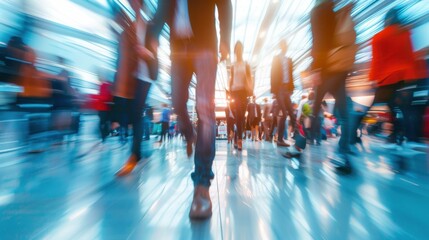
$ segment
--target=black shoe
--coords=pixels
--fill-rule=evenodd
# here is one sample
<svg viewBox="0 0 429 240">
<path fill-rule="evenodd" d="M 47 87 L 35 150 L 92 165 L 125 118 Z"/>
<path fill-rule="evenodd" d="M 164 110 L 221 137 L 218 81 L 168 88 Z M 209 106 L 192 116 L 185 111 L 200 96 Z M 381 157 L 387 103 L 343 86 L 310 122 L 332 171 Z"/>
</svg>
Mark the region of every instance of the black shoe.
<svg viewBox="0 0 429 240">
<path fill-rule="evenodd" d="M 341 165 L 335 166 L 336 171 L 341 174 L 351 174 L 352 172 L 352 168 L 350 163 L 347 159 L 345 163 Z"/>
<path fill-rule="evenodd" d="M 292 149 L 287 149 L 289 150 L 283 154 L 281 155 L 284 157 L 289 159 L 292 158 L 299 158 L 301 156 L 302 152 L 295 149 L 293 149 L 295 147 L 292 147 Z"/>
<path fill-rule="evenodd" d="M 341 152 L 337 154 L 331 159 L 331 162 L 338 173 L 343 174 L 349 174 L 353 171 L 352 170 L 351 164 L 347 155 L 348 154 L 341 153 Z"/>
<path fill-rule="evenodd" d="M 278 147 L 289 147 L 290 145 L 283 141 L 278 141 L 277 144 Z"/>
</svg>

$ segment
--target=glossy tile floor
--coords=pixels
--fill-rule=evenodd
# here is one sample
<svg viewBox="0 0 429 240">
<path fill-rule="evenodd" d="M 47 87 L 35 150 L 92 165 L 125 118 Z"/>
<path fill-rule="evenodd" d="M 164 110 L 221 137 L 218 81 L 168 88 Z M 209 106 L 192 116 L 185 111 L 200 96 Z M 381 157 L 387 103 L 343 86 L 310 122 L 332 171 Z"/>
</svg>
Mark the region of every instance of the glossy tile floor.
<svg viewBox="0 0 429 240">
<path fill-rule="evenodd" d="M 326 155 L 335 148 L 336 140 L 330 139 L 319 147 L 309 147 L 302 158 L 289 160 L 280 156 L 284 150 L 265 142 L 246 142 L 244 151 L 238 154 L 224 141 L 217 141 L 217 155 L 213 167 L 216 175 L 210 191 L 213 203 L 213 216 L 209 221 L 193 222 L 187 219 L 193 188 L 189 175 L 192 171 L 193 161 L 187 158 L 182 141 L 176 140 L 160 146 L 153 141 L 143 142 L 146 158 L 131 176 L 115 180 L 114 175 L 128 155 L 128 145 L 121 147 L 114 137 L 103 145 L 94 139 L 88 138 L 80 141 L 52 147 L 49 151 L 38 154 L 26 155 L 16 152 L 0 155 L 0 239 L 222 239 L 429 239 L 429 176 L 410 172 L 396 173 L 392 169 L 391 156 L 382 152 L 374 152 L 370 146 L 376 144 L 376 140 L 365 138 L 366 144 L 357 148 L 361 153 L 353 159 L 354 171 L 352 175 L 341 176 L 333 170 Z"/>
</svg>

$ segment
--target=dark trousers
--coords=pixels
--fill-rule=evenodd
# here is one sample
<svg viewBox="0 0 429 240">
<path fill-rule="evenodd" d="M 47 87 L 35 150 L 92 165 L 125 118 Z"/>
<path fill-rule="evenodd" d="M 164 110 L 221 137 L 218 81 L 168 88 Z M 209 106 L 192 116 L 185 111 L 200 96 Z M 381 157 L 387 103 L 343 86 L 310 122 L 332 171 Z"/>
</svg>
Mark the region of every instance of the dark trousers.
<svg viewBox="0 0 429 240">
<path fill-rule="evenodd" d="M 132 107 L 133 112 L 132 117 L 133 133 L 132 154 L 136 155 L 139 161 L 141 157 L 141 145 L 143 134 L 143 113 L 145 104 L 149 91 L 151 84 L 145 81 L 137 80 L 136 93 L 135 98 L 133 102 L 133 109 Z"/>
<path fill-rule="evenodd" d="M 393 123 L 394 126 L 392 134 L 389 137 L 389 141 L 392 142 L 402 141 L 402 136 L 403 138 L 405 128 L 403 123 L 405 119 L 409 118 L 409 111 L 403 103 L 402 105 L 402 99 L 397 95 L 397 90 L 402 87 L 402 83 L 398 83 L 396 84 L 382 86 L 377 89 L 375 93 L 373 104 L 380 103 L 386 103 L 392 115 Z M 369 106 L 364 112 L 359 115 L 360 118 L 353 125 L 351 131 L 351 142 L 354 143 L 353 140 L 357 137 L 356 132 L 359 126 L 360 122 L 370 108 Z M 396 118 L 397 108 L 401 111 L 403 115 L 403 120 Z M 410 122 L 410 127 L 417 122 L 413 121 L 415 122 Z"/>
<path fill-rule="evenodd" d="M 197 79 L 195 92 L 196 98 L 196 109 L 198 117 L 197 132 L 194 161 L 195 166 L 194 171 L 191 175 L 194 185 L 210 186 L 210 180 L 214 178 L 214 174 L 212 170 L 212 166 L 215 155 L 216 123 L 215 116 L 215 88 L 217 68 L 217 55 L 216 51 L 210 50 L 193 49 L 193 46 L 183 46 L 183 49 L 174 51 L 171 56 L 172 62 L 171 66 L 172 86 L 172 100 L 174 108 L 178 118 L 179 128 L 187 141 L 194 141 L 195 138 L 193 126 L 188 113 L 187 104 L 189 96 L 189 88 L 193 73 L 195 73 Z"/>
<path fill-rule="evenodd" d="M 98 112 L 99 120 L 99 128 L 101 135 L 102 140 L 104 141 L 107 137 L 109 134 L 110 130 L 110 126 L 109 111 L 100 111 Z"/>
<path fill-rule="evenodd" d="M 150 119 L 147 117 L 143 117 L 143 139 L 148 140 L 150 139 L 151 129 L 151 124 L 152 124 Z"/>
<path fill-rule="evenodd" d="M 231 96 L 234 101 L 231 105 L 234 116 L 236 120 L 237 131 L 234 138 L 242 140 L 243 136 L 243 132 L 245 127 L 245 115 L 247 108 L 247 94 L 246 90 L 240 90 L 238 91 L 233 91 L 231 92 Z"/>
<path fill-rule="evenodd" d="M 128 136 L 128 126 L 130 123 L 132 117 L 131 114 L 131 108 L 132 110 L 134 100 L 115 96 L 114 99 L 114 121 L 118 122 L 120 126 L 119 129 L 119 133 L 121 141 L 126 141 L 126 137 Z"/>
<path fill-rule="evenodd" d="M 229 117 L 228 119 L 227 117 L 227 135 L 229 139 L 231 132 L 235 131 L 234 130 L 234 125 L 235 123 L 234 118 Z"/>
<path fill-rule="evenodd" d="M 349 124 L 348 103 L 346 95 L 346 90 L 345 85 L 348 72 L 343 73 L 327 74 L 322 74 L 322 84 L 317 87 L 315 93 L 315 99 L 313 109 L 313 116 L 319 116 L 322 101 L 326 93 L 331 93 L 335 100 L 336 108 L 338 111 L 339 118 L 341 126 L 341 135 L 339 143 L 339 151 L 349 151 Z M 314 117 L 312 124 L 312 132 L 311 136 L 317 140 L 321 138 L 321 121 L 319 117 Z"/>
<path fill-rule="evenodd" d="M 271 122 L 270 133 L 270 135 L 271 139 L 274 135 L 274 131 L 277 127 L 278 129 L 278 119 L 279 117 L 277 115 L 273 114 L 273 117 Z"/>
<path fill-rule="evenodd" d="M 166 136 L 169 132 L 169 122 L 162 122 L 161 135 L 160 141 L 162 141 L 166 139 Z"/>
<path fill-rule="evenodd" d="M 270 127 L 271 129 L 272 120 L 270 118 L 266 117 L 264 120 L 263 124 L 264 138 L 264 139 L 268 141 L 269 140 L 271 139 L 271 131 Z"/>
<path fill-rule="evenodd" d="M 296 125 L 296 116 L 295 116 L 290 97 L 291 93 L 283 86 L 280 90 L 277 97 L 278 97 L 278 102 L 280 110 L 282 111 L 283 115 L 282 119 L 278 123 L 279 128 L 278 129 L 278 141 L 282 141 L 284 136 L 285 124 L 285 120 L 287 115 L 289 115 L 290 119 L 290 123 L 294 132 Z"/>
</svg>

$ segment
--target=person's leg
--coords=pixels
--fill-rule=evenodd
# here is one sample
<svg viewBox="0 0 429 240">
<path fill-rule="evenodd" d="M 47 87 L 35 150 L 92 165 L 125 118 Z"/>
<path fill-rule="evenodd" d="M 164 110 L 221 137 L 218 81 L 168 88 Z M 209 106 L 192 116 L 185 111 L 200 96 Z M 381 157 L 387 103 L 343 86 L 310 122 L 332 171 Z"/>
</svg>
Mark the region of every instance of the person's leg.
<svg viewBox="0 0 429 240">
<path fill-rule="evenodd" d="M 143 136 L 144 140 L 149 140 L 150 138 L 150 121 L 147 116 L 145 117 L 144 118 L 144 122 L 143 120 L 144 126 L 144 132 Z"/>
<path fill-rule="evenodd" d="M 106 118 L 105 115 L 105 111 L 98 111 L 99 121 L 99 129 L 101 138 L 104 142 L 104 127 L 105 129 L 104 125 L 106 124 L 105 121 L 106 121 L 105 118 Z"/>
<path fill-rule="evenodd" d="M 260 140 L 259 129 L 259 123 L 255 125 L 255 139 L 256 137 L 255 141 L 259 141 Z"/>
<path fill-rule="evenodd" d="M 289 122 L 286 118 L 285 121 L 285 127 L 284 134 L 283 134 L 286 140 L 287 139 L 289 138 L 289 131 L 288 133 L 289 129 Z M 291 129 L 293 132 L 293 127 Z"/>
<path fill-rule="evenodd" d="M 226 135 L 228 143 L 230 143 L 231 137 L 231 122 L 230 118 L 227 118 L 226 125 Z"/>
<path fill-rule="evenodd" d="M 272 140 L 274 140 L 275 128 L 277 127 L 278 117 L 276 114 L 273 114 L 270 130 L 270 131 L 269 135 Z"/>
<path fill-rule="evenodd" d="M 216 53 L 209 51 L 198 53 L 194 61 L 195 72 L 197 77 L 196 96 L 196 108 L 198 116 L 197 137 L 194 163 L 195 161 L 195 169 L 191 176 L 195 185 L 202 185 L 206 187 L 210 187 L 210 180 L 213 179 L 214 175 L 212 171 L 212 165 L 215 154 L 215 141 L 216 137 L 215 129 L 216 125 L 215 116 L 215 107 L 214 103 L 215 95 L 216 69 L 217 71 Z"/>
<path fill-rule="evenodd" d="M 398 126 L 399 126 L 396 118 L 395 109 L 396 104 L 395 103 L 395 93 L 396 89 L 394 85 L 385 85 L 387 86 L 382 86 L 377 89 L 375 93 L 374 100 L 372 105 L 373 105 L 377 103 L 386 103 L 389 109 L 392 116 L 394 128 L 392 132 L 389 136 L 387 141 L 390 143 L 396 143 L 397 133 L 399 130 Z"/>
<path fill-rule="evenodd" d="M 310 142 L 314 142 L 315 139 L 317 143 L 320 143 L 321 137 L 321 120 L 319 116 L 321 108 L 321 104 L 324 97 L 326 93 L 326 76 L 322 81 L 322 85 L 319 85 L 315 90 L 315 99 L 313 105 L 313 118 L 311 122 L 311 137 Z"/>
<path fill-rule="evenodd" d="M 106 111 L 100 111 L 98 112 L 99 120 L 99 128 L 101 137 L 103 142 L 104 142 L 106 136 L 105 131 L 105 125 L 107 125 L 106 118 Z"/>
<path fill-rule="evenodd" d="M 194 59 L 194 66 L 197 79 L 196 92 L 196 107 L 198 116 L 197 137 L 194 160 L 195 166 L 194 171 L 191 175 L 194 185 L 194 193 L 189 216 L 192 219 L 203 219 L 211 217 L 212 213 L 212 205 L 209 192 L 210 182 L 214 178 L 214 174 L 212 170 L 212 166 L 215 155 L 216 123 L 215 118 L 215 88 L 217 64 L 217 54 L 213 51 L 206 51 L 197 53 Z"/>
<path fill-rule="evenodd" d="M 132 144 L 131 155 L 128 159 L 124 166 L 117 172 L 116 176 L 125 176 L 131 173 L 141 158 L 141 144 L 143 135 L 142 116 L 146 99 L 151 85 L 150 83 L 139 80 L 137 80 L 136 93 L 134 101 L 130 102 L 132 105 L 131 109 L 133 109 L 133 115 L 131 115 L 132 119 L 133 131 L 133 140 Z"/>
<path fill-rule="evenodd" d="M 236 122 L 237 132 L 236 136 L 237 140 L 237 148 L 242 149 L 242 145 L 243 133 L 245 130 L 245 115 L 247 106 L 247 102 L 246 95 L 244 91 L 238 91 L 234 93 L 235 97 L 235 103 L 234 101 L 235 110 Z"/>
<path fill-rule="evenodd" d="M 128 129 L 128 110 L 127 112 L 128 107 L 128 103 L 129 99 L 127 99 L 120 97 L 116 97 L 114 98 L 115 106 L 116 118 L 119 124 L 119 134 L 120 138 L 119 138 L 122 143 L 126 143 L 126 132 Z"/>
<path fill-rule="evenodd" d="M 278 129 L 277 134 L 278 132 L 278 137 L 277 142 L 278 144 L 284 142 L 285 123 L 286 117 L 288 113 L 288 105 L 290 105 L 290 97 L 286 90 L 285 89 L 281 89 L 279 92 L 278 97 L 278 101 L 279 107 L 282 113 L 282 118 L 281 116 L 278 120 Z"/>
<path fill-rule="evenodd" d="M 139 80 L 137 82 L 137 88 L 136 95 L 134 103 L 134 112 L 132 124 L 133 126 L 133 142 L 132 153 L 136 155 L 138 160 L 141 158 L 141 144 L 143 135 L 142 120 L 142 116 L 144 108 L 145 103 L 148 95 L 151 84 L 150 83 Z"/>
<path fill-rule="evenodd" d="M 271 124 L 269 119 L 267 119 L 269 118 L 265 119 L 263 123 L 264 127 L 264 137 L 265 141 L 269 141 L 270 139 L 270 129 L 269 129 Z"/>
<path fill-rule="evenodd" d="M 339 146 L 340 152 L 346 153 L 350 151 L 349 144 L 350 140 L 349 138 L 350 134 L 349 127 L 349 113 L 348 111 L 350 102 L 347 100 L 345 84 L 346 83 L 347 73 L 341 73 L 333 75 L 330 80 L 335 88 L 331 88 L 330 92 L 332 93 L 338 110 L 341 127 L 341 136 L 339 142 Z"/>
<path fill-rule="evenodd" d="M 162 142 L 166 140 L 166 135 L 168 132 L 168 127 L 166 122 L 162 122 L 161 125 L 161 135 L 160 142 Z"/>
<path fill-rule="evenodd" d="M 172 81 L 171 82 L 172 100 L 172 104 L 175 112 L 177 116 L 177 123 L 181 133 L 185 138 L 187 142 L 187 155 L 190 157 L 192 154 L 192 144 L 195 140 L 194 131 L 193 125 L 188 114 L 187 103 L 189 96 L 189 87 L 192 77 L 194 69 L 192 63 L 191 57 L 187 56 L 187 52 L 182 52 L 172 55 L 171 72 Z"/>
</svg>

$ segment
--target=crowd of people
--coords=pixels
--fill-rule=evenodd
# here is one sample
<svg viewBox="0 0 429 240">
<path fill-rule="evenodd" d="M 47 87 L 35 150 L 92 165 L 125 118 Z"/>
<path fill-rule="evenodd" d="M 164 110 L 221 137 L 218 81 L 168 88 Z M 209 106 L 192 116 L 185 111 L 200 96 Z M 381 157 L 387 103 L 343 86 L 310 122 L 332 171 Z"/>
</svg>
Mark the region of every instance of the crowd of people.
<svg viewBox="0 0 429 240">
<path fill-rule="evenodd" d="M 128 0 L 136 17 L 133 22 L 121 8 L 115 9 L 115 20 L 124 30 L 119 36 L 117 70 L 113 83 L 103 82 L 100 88 L 99 101 L 100 132 L 103 140 L 107 137 L 111 128 L 117 128 L 121 141 L 126 142 L 129 125 L 133 130 L 133 136 L 131 154 L 116 175 L 120 177 L 129 175 L 141 160 L 141 141 L 149 138 L 153 112 L 146 102 L 151 85 L 158 77 L 158 64 L 157 49 L 162 28 L 166 24 L 170 27 L 171 69 L 171 109 L 164 104 L 160 121 L 162 126 L 160 140 L 164 142 L 171 129 L 170 121 L 173 108 L 178 120 L 173 129 L 180 132 L 185 140 L 187 157 L 194 157 L 194 171 L 191 176 L 195 187 L 189 215 L 191 219 L 206 219 L 212 215 L 212 205 L 209 192 L 211 181 L 214 177 L 212 167 L 216 152 L 215 86 L 218 61 L 224 61 L 229 57 L 232 22 L 232 6 L 230 0 L 185 1 L 159 0 L 157 9 L 152 19 L 146 20 L 140 12 L 146 7 L 142 0 Z M 243 43 L 239 41 L 235 45 L 228 89 L 228 104 L 226 110 L 228 140 L 239 151 L 243 150 L 243 139 L 274 141 L 278 147 L 286 147 L 284 156 L 289 158 L 299 156 L 306 148 L 307 144 L 317 146 L 322 144 L 321 140 L 329 136 L 340 136 L 335 167 L 340 171 L 351 172 L 350 155 L 353 154 L 349 144 L 354 143 L 357 126 L 351 124 L 351 117 L 350 99 L 346 91 L 346 80 L 353 67 L 357 50 L 355 26 L 351 16 L 352 3 L 334 12 L 335 3 L 331 0 L 318 0 L 311 14 L 312 47 L 311 56 L 313 60 L 310 69 L 313 84 L 312 89 L 295 104 L 291 98 L 295 89 L 294 59 L 289 56 L 287 41 L 282 39 L 279 43 L 280 52 L 273 59 L 271 66 L 271 90 L 273 102 L 263 98 L 263 106 L 256 103 L 251 65 L 243 57 Z M 375 102 L 386 102 L 393 113 L 400 111 L 403 116 L 400 123 L 398 114 L 394 114 L 394 130 L 388 141 L 400 145 L 405 136 L 412 133 L 408 140 L 418 140 L 416 129 L 410 130 L 417 113 L 408 111 L 404 98 L 396 93 L 406 82 L 427 77 L 427 72 L 418 70 L 417 62 L 412 47 L 409 29 L 402 23 L 397 9 L 393 9 L 384 17 L 385 28 L 375 36 L 372 42 L 372 60 L 370 70 L 370 78 L 376 87 Z M 29 98 L 39 99 L 49 95 L 50 90 L 42 79 L 55 79 L 53 86 L 63 86 L 61 93 L 70 95 L 65 71 L 56 76 L 44 76 L 34 68 L 35 54 L 28 46 L 18 44 L 15 49 L 26 61 L 23 78 L 19 80 L 24 89 L 22 100 Z M 196 124 L 191 121 L 187 106 L 192 75 L 196 75 L 195 97 L 198 120 Z M 330 113 L 324 97 L 329 92 L 335 100 L 334 110 Z M 219 23 L 220 37 L 218 42 L 216 27 L 217 19 Z M 53 96 L 61 92 L 53 91 Z"/>
</svg>

